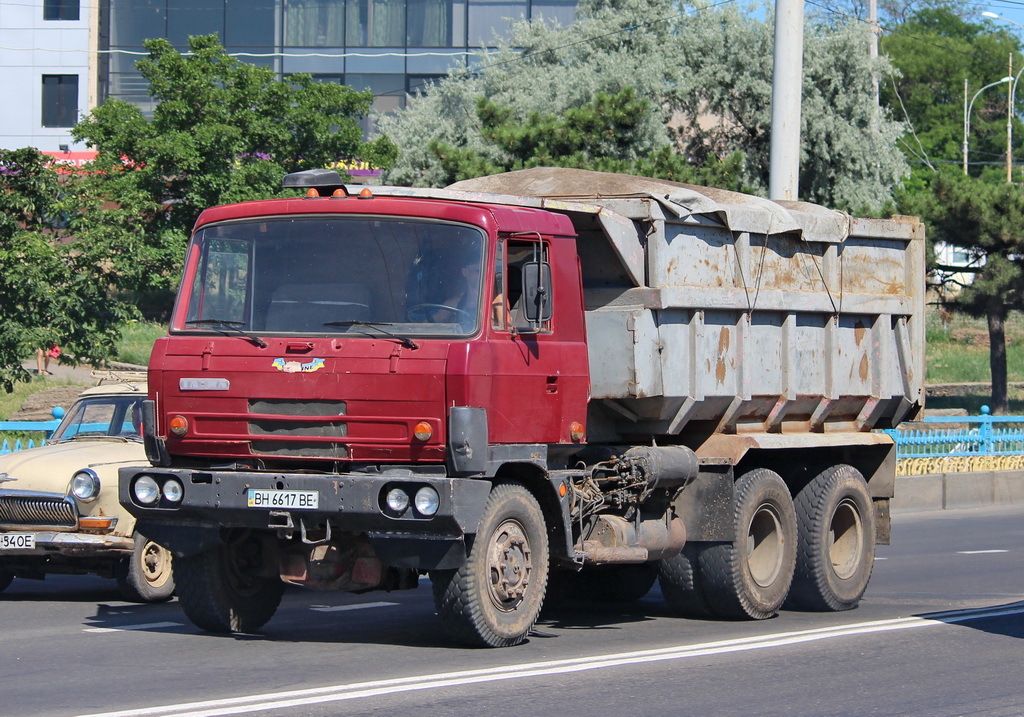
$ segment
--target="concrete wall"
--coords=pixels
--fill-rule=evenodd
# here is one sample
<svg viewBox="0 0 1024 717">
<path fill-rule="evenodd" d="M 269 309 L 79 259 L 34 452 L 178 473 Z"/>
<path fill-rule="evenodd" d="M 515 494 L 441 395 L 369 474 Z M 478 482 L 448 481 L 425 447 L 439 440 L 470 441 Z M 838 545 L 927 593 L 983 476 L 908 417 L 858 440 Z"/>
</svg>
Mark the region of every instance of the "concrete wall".
<svg viewBox="0 0 1024 717">
<path fill-rule="evenodd" d="M 1024 504 L 1024 471 L 994 471 L 967 473 L 955 473 L 897 477 L 892 508 L 893 512 L 927 511 L 1002 505 Z"/>
</svg>

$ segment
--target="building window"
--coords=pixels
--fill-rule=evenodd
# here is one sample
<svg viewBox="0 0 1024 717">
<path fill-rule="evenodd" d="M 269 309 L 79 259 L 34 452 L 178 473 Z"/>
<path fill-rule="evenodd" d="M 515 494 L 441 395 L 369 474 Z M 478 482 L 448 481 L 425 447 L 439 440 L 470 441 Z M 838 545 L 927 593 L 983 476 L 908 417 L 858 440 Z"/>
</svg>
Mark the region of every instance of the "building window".
<svg viewBox="0 0 1024 717">
<path fill-rule="evenodd" d="M 78 115 L 78 89 L 79 79 L 78 75 L 42 75 L 42 127 L 72 127 L 77 123 Z"/>
<path fill-rule="evenodd" d="M 291 47 L 342 47 L 344 40 L 344 19 L 345 8 L 343 0 L 285 0 L 285 45 Z"/>
<path fill-rule="evenodd" d="M 80 19 L 80 4 L 79 0 L 44 0 L 44 20 L 51 21 L 51 20 L 76 21 Z"/>
<path fill-rule="evenodd" d="M 405 41 L 405 26 L 406 4 L 405 0 L 348 0 L 347 6 L 345 34 L 347 47 L 402 47 Z"/>
<path fill-rule="evenodd" d="M 455 9 L 453 5 L 453 0 L 422 0 L 418 3 L 409 3 L 407 19 L 407 45 L 414 47 L 445 47 L 452 45 L 453 16 Z"/>
</svg>

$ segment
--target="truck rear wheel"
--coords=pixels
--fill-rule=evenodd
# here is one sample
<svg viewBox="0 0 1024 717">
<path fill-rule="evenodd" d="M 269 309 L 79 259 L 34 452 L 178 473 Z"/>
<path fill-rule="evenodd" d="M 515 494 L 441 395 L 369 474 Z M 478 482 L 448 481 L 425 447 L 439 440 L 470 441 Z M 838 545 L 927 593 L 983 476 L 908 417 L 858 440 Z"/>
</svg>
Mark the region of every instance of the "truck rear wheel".
<svg viewBox="0 0 1024 717">
<path fill-rule="evenodd" d="M 3 592 L 6 588 L 10 586 L 11 582 L 13 581 L 14 575 L 6 570 L 0 570 L 0 592 Z"/>
<path fill-rule="evenodd" d="M 273 616 L 281 600 L 285 584 L 278 578 L 271 578 L 263 576 L 265 557 L 262 543 L 247 531 L 235 534 L 212 550 L 174 559 L 174 575 L 180 601 L 187 616 L 195 625 L 207 631 L 220 633 L 241 632 L 246 633 L 258 630 Z"/>
<path fill-rule="evenodd" d="M 796 571 L 787 607 L 815 611 L 839 611 L 851 609 L 857 605 L 867 587 L 873 568 L 875 545 L 875 517 L 869 490 L 862 474 L 850 465 L 836 465 L 819 474 L 796 496 L 795 503 L 799 532 Z"/>
<path fill-rule="evenodd" d="M 732 542 L 711 544 L 699 554 L 699 562 L 705 597 L 714 613 L 719 617 L 765 619 L 774 615 L 786 599 L 794 573 L 797 548 L 797 532 L 795 510 L 788 488 L 778 474 L 766 469 L 755 469 L 745 474 L 736 482 L 734 496 L 734 538 Z"/>
<path fill-rule="evenodd" d="M 457 570 L 432 571 L 430 575 L 437 612 L 444 626 L 459 640 L 470 645 L 488 647 L 506 647 L 521 643 L 533 628 L 542 607 L 548 577 L 549 563 L 547 534 L 541 509 L 531 494 L 521 486 L 513 484 L 498 484 L 490 492 L 478 530 L 472 542 L 466 564 Z"/>
<path fill-rule="evenodd" d="M 681 617 L 707 617 L 712 615 L 712 610 L 703 592 L 699 556 L 706 546 L 687 543 L 679 554 L 659 561 L 658 576 L 663 596 L 670 609 Z"/>
<path fill-rule="evenodd" d="M 134 537 L 135 543 L 133 553 L 118 564 L 115 571 L 115 577 L 124 599 L 131 602 L 150 603 L 166 601 L 172 597 L 175 587 L 172 571 L 172 557 L 169 551 L 137 532 Z"/>
</svg>

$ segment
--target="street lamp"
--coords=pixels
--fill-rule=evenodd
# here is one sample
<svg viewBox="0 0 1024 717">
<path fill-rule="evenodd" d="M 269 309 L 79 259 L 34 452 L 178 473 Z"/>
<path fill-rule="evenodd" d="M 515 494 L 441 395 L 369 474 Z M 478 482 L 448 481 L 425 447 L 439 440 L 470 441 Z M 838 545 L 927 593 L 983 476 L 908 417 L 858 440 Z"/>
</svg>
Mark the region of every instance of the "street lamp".
<svg viewBox="0 0 1024 717">
<path fill-rule="evenodd" d="M 964 121 L 963 126 L 964 130 L 963 139 L 963 173 L 967 175 L 969 145 L 968 140 L 970 129 L 970 114 L 974 102 L 981 93 L 987 89 L 1008 82 L 1014 82 L 1013 76 L 1005 76 L 999 80 L 988 84 L 984 86 L 975 93 L 969 103 L 967 101 L 967 94 L 968 90 L 967 79 L 965 78 L 964 103 Z"/>
<path fill-rule="evenodd" d="M 1016 73 L 1010 86 L 1008 112 L 1007 115 L 1007 149 L 1006 154 L 1007 158 L 1006 162 L 1007 166 L 1007 182 L 1012 182 L 1012 132 L 1013 118 L 1015 114 L 1015 92 L 1018 81 L 1024 69 L 1024 67 Z M 980 13 L 985 17 L 1004 21 L 1016 25 L 1024 30 L 1024 25 L 1008 18 L 1003 17 L 995 13 L 988 11 Z M 1010 55 L 1010 68 L 1012 74 L 1012 52 Z"/>
</svg>

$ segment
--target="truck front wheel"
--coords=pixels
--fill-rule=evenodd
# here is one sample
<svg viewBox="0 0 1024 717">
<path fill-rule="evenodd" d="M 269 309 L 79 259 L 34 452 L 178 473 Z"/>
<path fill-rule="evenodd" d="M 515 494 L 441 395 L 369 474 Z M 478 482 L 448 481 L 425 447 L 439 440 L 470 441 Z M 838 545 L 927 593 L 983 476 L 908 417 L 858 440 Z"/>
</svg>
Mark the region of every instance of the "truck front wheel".
<svg viewBox="0 0 1024 717">
<path fill-rule="evenodd" d="M 711 544 L 700 553 L 699 560 L 704 593 L 713 612 L 720 617 L 765 619 L 774 615 L 787 597 L 794 573 L 797 548 L 797 531 L 795 510 L 788 488 L 778 474 L 763 468 L 749 471 L 737 481 L 734 492 L 734 537 L 732 542 Z"/>
<path fill-rule="evenodd" d="M 207 631 L 222 633 L 239 632 L 246 633 L 258 630 L 273 616 L 281 600 L 285 584 L 278 578 L 266 576 L 266 564 L 270 559 L 258 537 L 247 531 L 235 532 L 213 549 L 194 555 L 174 558 L 174 573 L 179 599 L 186 615 L 195 625 Z"/>
<path fill-rule="evenodd" d="M 474 646 L 491 647 L 513 646 L 524 641 L 537 620 L 543 603 L 549 571 L 548 541 L 543 515 L 537 502 L 524 487 L 513 484 L 498 484 L 490 492 L 478 530 L 472 542 L 466 564 L 457 570 L 432 571 L 430 575 L 437 612 L 444 626 L 460 641 Z"/>
<path fill-rule="evenodd" d="M 132 555 L 124 559 L 116 566 L 115 575 L 120 590 L 125 600 L 132 602 L 151 603 L 169 600 L 173 595 L 175 588 L 172 572 L 172 557 L 169 551 L 137 532 L 134 537 L 134 549 Z"/>
<path fill-rule="evenodd" d="M 793 586 L 786 607 L 818 611 L 843 611 L 856 606 L 866 589 L 873 569 L 875 541 L 875 520 L 871 497 L 866 483 L 860 472 L 848 465 L 837 465 L 826 470 L 813 479 L 796 497 L 795 506 L 799 524 L 799 545 Z"/>
</svg>

